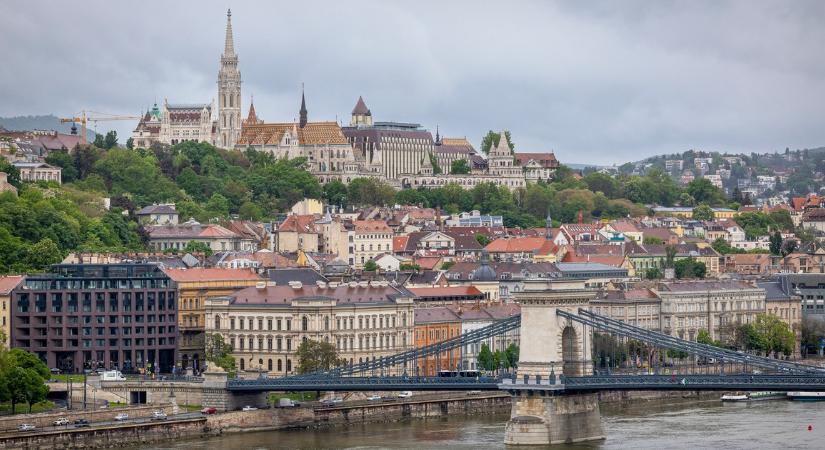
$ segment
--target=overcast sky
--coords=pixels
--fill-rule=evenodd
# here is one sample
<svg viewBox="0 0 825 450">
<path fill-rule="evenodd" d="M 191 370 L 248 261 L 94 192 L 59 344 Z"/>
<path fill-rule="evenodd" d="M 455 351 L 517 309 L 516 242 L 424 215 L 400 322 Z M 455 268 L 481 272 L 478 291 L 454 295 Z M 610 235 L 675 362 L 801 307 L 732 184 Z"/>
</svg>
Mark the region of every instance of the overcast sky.
<svg viewBox="0 0 825 450">
<path fill-rule="evenodd" d="M 259 116 L 268 121 L 290 121 L 297 117 L 302 81 L 305 85 L 310 120 L 337 120 L 346 123 L 359 94 L 363 96 L 375 120 L 415 121 L 434 131 L 439 124 L 442 136 L 466 136 L 476 147 L 487 130 L 510 129 L 518 152 L 555 151 L 562 163 L 619 163 L 655 154 L 697 149 L 750 152 L 825 146 L 825 2 L 816 0 L 783 2 L 749 1 L 726 3 L 715 1 L 492 2 L 472 1 L 314 1 L 269 2 L 143 1 L 137 2 L 4 0 L 0 5 L 0 116 L 47 114 L 68 115 L 84 109 L 108 113 L 137 115 L 156 99 L 179 103 L 210 102 L 216 95 L 216 78 L 223 45 L 227 6 L 231 7 L 235 45 L 243 80 L 244 117 L 252 94 Z M 98 128 L 115 128 L 124 142 L 135 123 L 110 122 Z"/>
</svg>

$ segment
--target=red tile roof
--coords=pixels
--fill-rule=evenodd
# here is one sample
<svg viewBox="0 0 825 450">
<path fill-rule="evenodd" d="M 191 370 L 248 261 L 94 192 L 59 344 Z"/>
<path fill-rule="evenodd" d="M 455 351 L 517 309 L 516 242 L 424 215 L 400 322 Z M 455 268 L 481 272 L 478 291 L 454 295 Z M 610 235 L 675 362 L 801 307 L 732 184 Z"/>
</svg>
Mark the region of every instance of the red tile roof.
<svg viewBox="0 0 825 450">
<path fill-rule="evenodd" d="M 513 238 L 497 239 L 488 244 L 485 248 L 489 253 L 517 253 L 532 252 L 535 254 L 546 255 L 554 252 L 557 248 L 553 242 L 545 239 L 544 237 L 519 237 Z"/>
<path fill-rule="evenodd" d="M 23 281 L 23 276 L 19 275 L 14 275 L 10 276 L 6 276 L 0 277 L 0 295 L 7 295 Z"/>
<path fill-rule="evenodd" d="M 410 236 L 406 235 L 401 236 L 393 236 L 393 252 L 397 253 L 405 251 L 409 237 Z"/>
<path fill-rule="evenodd" d="M 352 222 L 355 228 L 355 232 L 359 234 L 370 233 L 392 233 L 392 229 L 387 225 L 385 221 L 381 220 L 357 220 Z"/>
<path fill-rule="evenodd" d="M 444 297 L 459 296 L 482 295 L 482 292 L 474 286 L 452 286 L 450 287 L 436 287 L 414 288 L 408 288 L 409 291 L 419 297 Z"/>
<path fill-rule="evenodd" d="M 316 233 L 317 233 L 315 223 L 316 217 L 313 215 L 289 215 L 278 228 L 278 232 Z"/>
</svg>

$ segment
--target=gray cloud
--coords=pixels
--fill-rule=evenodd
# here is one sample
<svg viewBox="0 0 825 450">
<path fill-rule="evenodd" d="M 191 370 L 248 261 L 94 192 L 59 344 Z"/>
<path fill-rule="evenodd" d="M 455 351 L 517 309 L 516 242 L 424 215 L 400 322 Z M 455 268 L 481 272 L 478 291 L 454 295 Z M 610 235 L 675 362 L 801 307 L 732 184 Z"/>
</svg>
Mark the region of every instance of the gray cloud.
<svg viewBox="0 0 825 450">
<path fill-rule="evenodd" d="M 311 119 L 346 121 L 358 95 L 363 95 L 377 120 L 417 121 L 432 129 L 438 124 L 444 136 L 466 136 L 477 145 L 486 129 L 510 129 L 520 151 L 556 151 L 561 161 L 602 163 L 621 162 L 653 154 L 697 148 L 726 151 L 765 151 L 825 145 L 822 115 L 825 102 L 825 61 L 820 55 L 825 36 L 825 3 L 817 1 L 667 2 L 390 2 L 374 1 L 350 2 L 118 2 L 30 2 L 13 0 L 0 4 L 0 43 L 4 56 L 0 71 L 0 115 L 57 113 L 64 116 L 83 109 L 135 116 L 154 101 L 205 102 L 213 99 L 227 6 L 233 7 L 233 25 L 244 85 L 244 109 L 253 93 L 257 112 L 267 121 L 290 121 L 297 116 L 301 82 L 305 82 Z M 113 122 L 99 126 L 127 136 L 134 123 Z"/>
</svg>

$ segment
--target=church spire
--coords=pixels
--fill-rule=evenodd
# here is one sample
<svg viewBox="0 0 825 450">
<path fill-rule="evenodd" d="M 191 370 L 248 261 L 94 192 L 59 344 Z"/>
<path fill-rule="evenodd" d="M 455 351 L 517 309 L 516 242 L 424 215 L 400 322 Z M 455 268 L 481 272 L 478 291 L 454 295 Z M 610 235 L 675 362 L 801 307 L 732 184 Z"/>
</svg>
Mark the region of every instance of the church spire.
<svg viewBox="0 0 825 450">
<path fill-rule="evenodd" d="M 235 56 L 234 49 L 234 45 L 232 29 L 231 20 L 231 9 L 227 9 L 227 18 L 226 33 L 225 44 L 224 57 L 230 57 Z"/>
<path fill-rule="evenodd" d="M 299 122 L 300 128 L 304 128 L 304 127 L 307 123 L 307 111 L 305 101 L 304 88 L 302 82 L 302 96 L 300 112 L 299 111 L 300 117 Z"/>
</svg>

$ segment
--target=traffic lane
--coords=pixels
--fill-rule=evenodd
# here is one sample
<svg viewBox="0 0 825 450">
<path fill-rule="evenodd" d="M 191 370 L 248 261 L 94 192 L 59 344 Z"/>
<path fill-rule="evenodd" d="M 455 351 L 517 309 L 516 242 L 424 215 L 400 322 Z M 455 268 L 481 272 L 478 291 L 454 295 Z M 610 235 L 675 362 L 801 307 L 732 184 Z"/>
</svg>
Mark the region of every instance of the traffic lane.
<svg viewBox="0 0 825 450">
<path fill-rule="evenodd" d="M 192 412 L 188 413 L 183 413 L 175 415 L 169 415 L 166 420 L 153 420 L 151 416 L 129 419 L 122 421 L 111 420 L 101 421 L 89 422 L 88 426 L 78 426 L 73 423 L 75 419 L 70 419 L 69 425 L 39 427 L 34 430 L 25 432 L 14 430 L 8 430 L 0 433 L 0 435 L 15 434 L 26 434 L 47 431 L 61 431 L 77 429 L 96 428 L 111 426 L 117 426 L 139 424 L 154 422 L 173 422 L 176 420 L 183 420 L 195 418 L 206 417 L 199 412 Z"/>
</svg>

